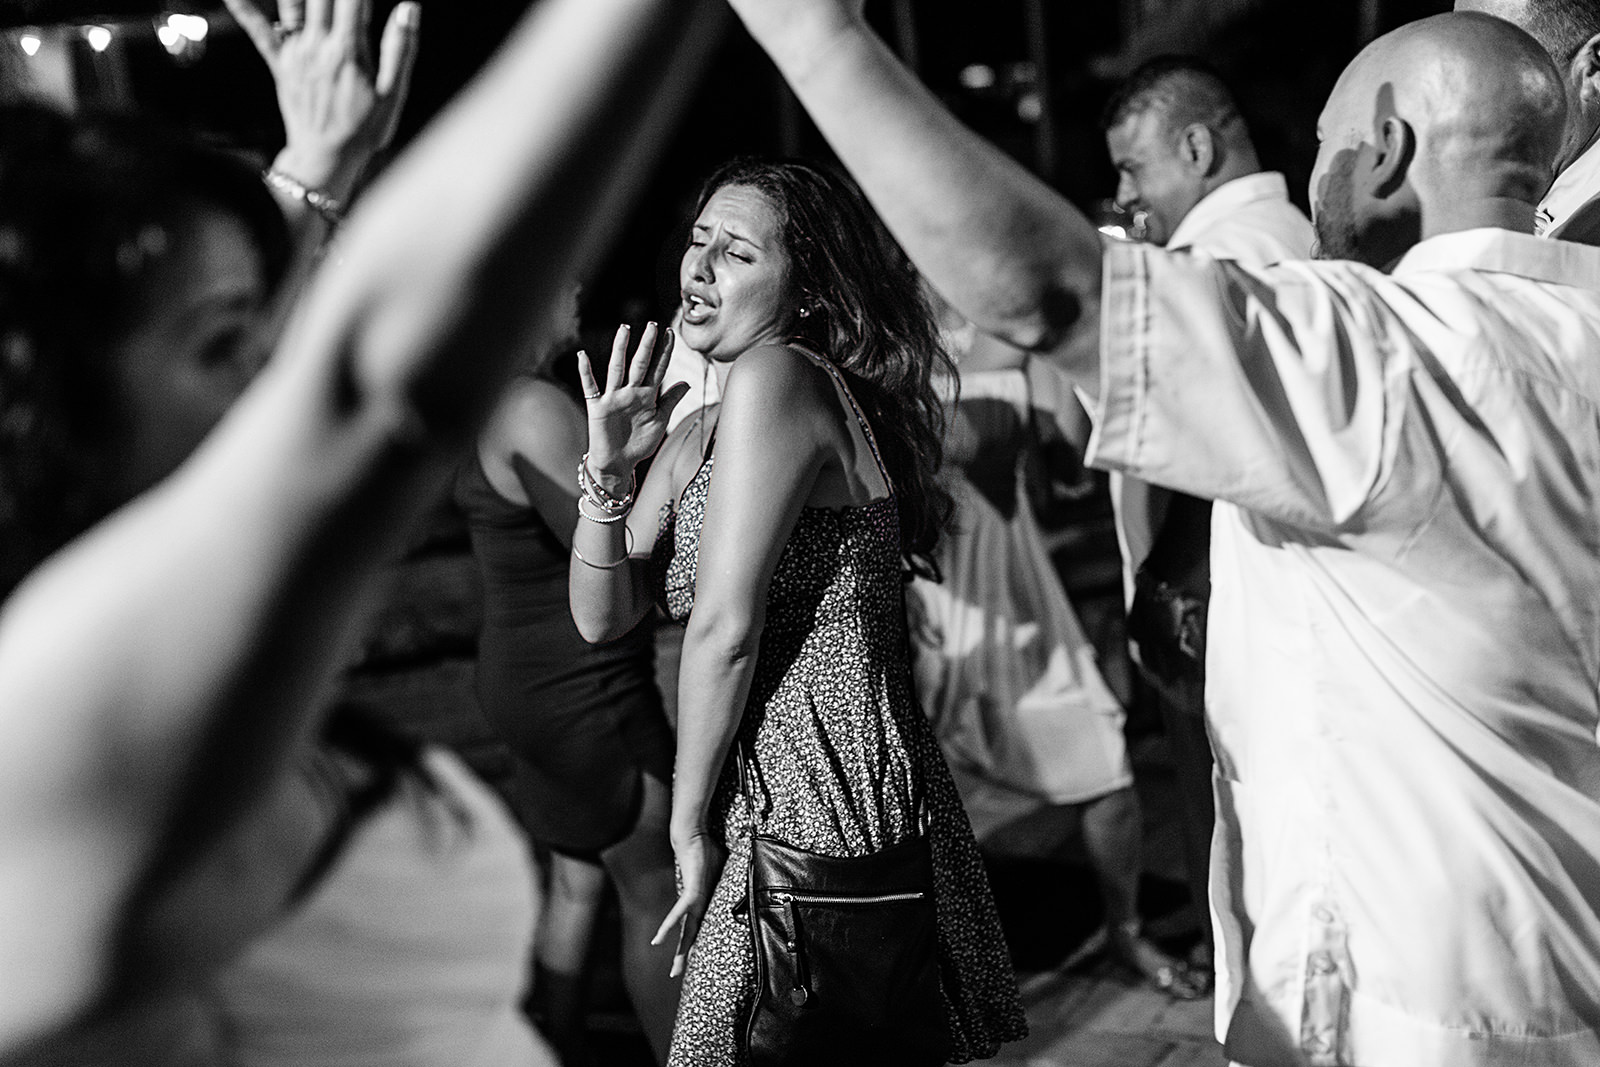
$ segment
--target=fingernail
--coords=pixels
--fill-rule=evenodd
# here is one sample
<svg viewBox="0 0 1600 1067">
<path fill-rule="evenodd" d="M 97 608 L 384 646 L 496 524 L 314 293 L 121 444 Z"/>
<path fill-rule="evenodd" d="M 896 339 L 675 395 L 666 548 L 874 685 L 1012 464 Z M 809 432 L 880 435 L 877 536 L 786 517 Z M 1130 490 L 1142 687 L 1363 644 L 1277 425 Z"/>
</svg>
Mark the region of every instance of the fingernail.
<svg viewBox="0 0 1600 1067">
<path fill-rule="evenodd" d="M 421 18 L 421 8 L 419 4 L 411 2 L 405 2 L 396 6 L 396 16 L 398 24 L 407 28 L 414 28 L 420 24 Z"/>
</svg>

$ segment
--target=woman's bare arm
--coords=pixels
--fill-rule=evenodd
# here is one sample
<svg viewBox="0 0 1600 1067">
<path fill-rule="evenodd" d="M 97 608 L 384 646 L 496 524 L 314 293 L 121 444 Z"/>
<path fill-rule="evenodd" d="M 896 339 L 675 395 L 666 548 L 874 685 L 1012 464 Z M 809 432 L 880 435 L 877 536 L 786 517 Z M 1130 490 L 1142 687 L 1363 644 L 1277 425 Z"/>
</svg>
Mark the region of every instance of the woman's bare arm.
<svg viewBox="0 0 1600 1067">
<path fill-rule="evenodd" d="M 603 388 L 599 385 L 586 354 L 580 353 L 580 378 L 587 396 L 589 449 L 585 467 L 615 499 L 632 492 L 636 497 L 625 521 L 593 521 L 606 516 L 586 502 L 573 531 L 569 594 L 574 621 L 585 639 L 595 643 L 618 639 L 643 620 L 655 603 L 645 572 L 657 532 L 658 513 L 673 497 L 673 460 L 685 437 L 670 438 L 666 431 L 673 410 L 688 392 L 687 382 L 662 390 L 674 340 L 672 330 L 663 331 L 658 347 L 658 325 L 652 322 L 643 327 L 634 353 L 629 358 L 630 330 L 624 325 L 617 331 Z M 654 455 L 647 477 L 639 483 L 636 469 Z"/>
<path fill-rule="evenodd" d="M 809 359 L 794 349 L 775 347 L 746 352 L 730 375 L 719 421 L 715 463 L 700 540 L 694 605 L 685 633 L 679 679 L 679 707 L 671 834 L 682 877 L 682 895 L 657 936 L 664 937 L 672 923 L 684 921 L 674 971 L 681 970 L 716 880 L 720 863 L 707 833 L 707 818 L 713 792 L 748 699 L 763 630 L 768 589 L 782 552 L 829 456 L 828 429 L 836 403 L 832 383 Z"/>
<path fill-rule="evenodd" d="M 0 613 L 0 1056 L 86 1010 L 112 981 L 122 915 L 143 886 L 205 845 L 272 781 L 296 742 L 310 732 L 380 563 L 405 543 L 414 516 L 432 501 L 476 434 L 524 334 L 550 315 L 568 278 L 581 274 L 606 242 L 715 36 L 711 8 L 694 0 L 542 0 L 496 61 L 374 189 L 347 224 L 341 256 L 324 268 L 289 327 L 273 363 L 183 469 L 35 571 Z"/>
</svg>

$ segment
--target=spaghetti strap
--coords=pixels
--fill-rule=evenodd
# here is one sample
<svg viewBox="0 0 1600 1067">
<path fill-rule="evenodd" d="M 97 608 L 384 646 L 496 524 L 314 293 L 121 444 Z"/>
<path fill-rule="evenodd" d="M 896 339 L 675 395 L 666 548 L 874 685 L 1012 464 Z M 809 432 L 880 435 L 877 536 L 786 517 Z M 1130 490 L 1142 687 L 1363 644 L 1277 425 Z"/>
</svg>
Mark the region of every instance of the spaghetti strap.
<svg viewBox="0 0 1600 1067">
<path fill-rule="evenodd" d="M 791 343 L 791 347 L 803 353 L 821 366 L 830 376 L 850 407 L 863 433 L 887 492 L 891 498 L 896 495 L 894 485 L 884 464 L 872 428 L 844 379 L 842 372 L 828 360 L 805 346 Z"/>
</svg>

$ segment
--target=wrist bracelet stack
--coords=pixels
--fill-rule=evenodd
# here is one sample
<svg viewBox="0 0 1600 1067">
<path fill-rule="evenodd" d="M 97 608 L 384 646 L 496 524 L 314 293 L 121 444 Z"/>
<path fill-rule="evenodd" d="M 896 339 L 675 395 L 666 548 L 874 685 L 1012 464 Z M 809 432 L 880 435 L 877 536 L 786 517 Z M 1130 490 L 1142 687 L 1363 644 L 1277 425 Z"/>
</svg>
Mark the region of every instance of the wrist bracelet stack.
<svg viewBox="0 0 1600 1067">
<path fill-rule="evenodd" d="M 342 201 L 317 188 L 305 184 L 292 176 L 275 169 L 267 169 L 262 176 L 264 181 L 273 188 L 303 202 L 320 216 L 330 227 L 336 226 L 344 220 L 344 205 Z"/>
<path fill-rule="evenodd" d="M 631 481 L 628 492 L 619 498 L 606 491 L 588 469 L 588 454 L 584 453 L 578 466 L 578 484 L 580 492 L 577 508 L 581 518 L 600 525 L 609 525 L 623 522 L 631 512 L 637 487 L 636 480 Z M 599 563 L 587 560 L 573 544 L 572 553 L 582 564 L 598 569 L 613 569 L 625 563 L 632 554 L 631 531 L 623 524 L 624 554 L 613 563 Z"/>
<path fill-rule="evenodd" d="M 610 522 L 626 516 L 632 507 L 637 487 L 636 480 L 631 480 L 629 489 L 626 494 L 619 498 L 612 495 L 601 485 L 588 468 L 588 452 L 580 460 L 578 467 L 578 485 L 581 493 L 580 508 L 582 503 L 587 502 L 607 517 L 602 519 L 586 515 L 596 522 Z"/>
</svg>

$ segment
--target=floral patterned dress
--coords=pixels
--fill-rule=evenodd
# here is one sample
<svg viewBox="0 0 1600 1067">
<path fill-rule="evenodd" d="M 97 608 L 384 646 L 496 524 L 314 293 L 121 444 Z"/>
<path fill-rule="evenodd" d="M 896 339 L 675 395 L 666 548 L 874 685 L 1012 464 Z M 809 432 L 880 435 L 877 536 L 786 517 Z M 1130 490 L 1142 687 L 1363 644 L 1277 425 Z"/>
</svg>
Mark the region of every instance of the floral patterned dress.
<svg viewBox="0 0 1600 1067">
<path fill-rule="evenodd" d="M 1005 943 L 973 835 L 928 722 L 911 695 L 896 501 L 888 497 L 857 507 L 803 509 L 772 579 L 752 689 L 737 740 L 754 752 L 754 785 L 763 832 L 818 853 L 847 857 L 877 851 L 914 834 L 918 818 L 917 785 L 926 788 L 942 958 L 941 975 L 955 1063 L 992 1056 L 1003 1041 L 1019 1039 L 1027 1031 Z M 754 995 L 755 967 L 749 927 L 733 910 L 745 893 L 749 860 L 748 817 L 731 758 L 725 766 L 713 800 L 711 824 L 723 833 L 730 852 L 689 959 L 668 1067 L 708 1067 L 742 1063 L 736 1037 Z M 697 549 L 715 457 L 708 455 L 677 504 L 663 508 L 651 569 L 663 607 L 674 620 L 684 622 L 693 607 Z M 842 396 L 855 407 L 836 371 L 829 365 Z"/>
</svg>

